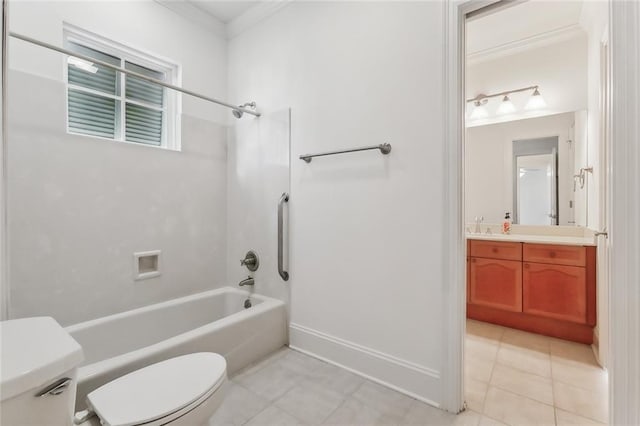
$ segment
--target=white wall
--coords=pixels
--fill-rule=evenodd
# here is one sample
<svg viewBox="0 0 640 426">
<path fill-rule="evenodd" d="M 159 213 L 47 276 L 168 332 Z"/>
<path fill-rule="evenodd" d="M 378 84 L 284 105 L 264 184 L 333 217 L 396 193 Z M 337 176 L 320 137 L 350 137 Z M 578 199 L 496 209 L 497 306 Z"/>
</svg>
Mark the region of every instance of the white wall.
<svg viewBox="0 0 640 426">
<path fill-rule="evenodd" d="M 473 98 L 479 94 L 490 94 L 539 84 L 541 93 L 547 104 L 546 108 L 536 111 L 525 111 L 524 107 L 532 92 L 528 91 L 509 96 L 518 110 L 514 114 L 501 117 L 494 114 L 502 98 L 492 98 L 487 106 L 490 114 L 489 118 L 481 120 L 467 121 L 467 126 L 480 125 L 575 111 L 587 108 L 587 39 L 584 35 L 543 47 L 531 49 L 511 55 L 486 61 L 472 63 L 467 66 L 466 75 L 466 91 L 467 99 Z M 468 117 L 472 110 L 472 103 L 467 104 Z M 470 33 L 467 37 L 472 38 L 474 34 Z"/>
<path fill-rule="evenodd" d="M 582 110 L 575 113 L 574 138 L 574 150 L 573 175 L 579 174 L 580 168 L 585 167 L 588 163 L 587 159 L 588 139 L 588 110 Z M 582 186 L 579 182 L 576 182 L 574 197 L 576 209 L 575 210 L 574 221 L 577 226 L 586 227 L 589 208 L 587 196 L 588 188 L 591 180 L 591 176 L 587 176 Z"/>
<path fill-rule="evenodd" d="M 558 189 L 559 225 L 573 225 L 575 209 L 569 207 L 569 201 L 574 199 L 572 175 L 573 171 L 574 145 L 566 142 L 573 139 L 574 113 L 561 114 L 469 128 L 467 129 L 465 153 L 465 198 L 466 222 L 471 224 L 476 216 L 484 216 L 485 223 L 501 224 L 505 212 L 513 212 L 513 141 L 516 140 L 558 136 Z"/>
<path fill-rule="evenodd" d="M 602 119 L 603 104 L 601 95 L 602 83 L 605 78 L 602 72 L 603 53 L 602 49 L 603 43 L 608 44 L 609 1 L 585 2 L 582 10 L 581 23 L 588 33 L 588 122 L 586 154 L 581 162 L 575 167 L 593 167 L 593 174 L 587 174 L 586 190 L 587 206 L 586 226 L 594 230 L 611 229 L 613 225 L 606 218 L 607 163 Z M 596 350 L 600 363 L 605 367 L 610 366 L 609 353 L 610 348 L 609 337 L 609 295 L 610 291 L 609 274 L 609 261 L 608 244 L 601 238 L 599 242 L 598 253 L 598 277 L 597 281 L 598 292 L 597 296 L 598 304 L 598 323 L 594 331 L 596 338 Z"/>
<path fill-rule="evenodd" d="M 443 189 L 443 135 L 442 84 L 443 4 L 436 2 L 385 2 L 379 3 L 295 2 L 229 42 L 229 94 L 231 99 L 254 99 L 268 111 L 291 105 L 291 271 L 292 303 L 291 345 L 346 366 L 436 404 L 442 400 L 440 373 L 444 362 L 442 257 Z M 387 157 L 371 151 L 314 159 L 310 165 L 298 159 L 299 154 L 382 143 L 390 142 L 394 149 Z"/>
<path fill-rule="evenodd" d="M 601 74 L 601 43 L 607 39 L 608 7 L 608 2 L 602 1 L 585 2 L 581 18 L 581 24 L 587 32 L 588 36 L 587 44 L 588 64 L 588 112 L 587 153 L 585 162 L 581 164 L 576 164 L 576 168 L 585 167 L 593 167 L 593 174 L 588 175 L 587 190 L 588 209 L 587 216 L 587 226 L 592 229 L 597 230 L 601 229 L 604 225 L 602 221 L 601 206 L 603 202 L 600 198 L 602 194 L 600 186 L 600 182 L 603 177 L 605 163 L 601 159 L 604 153 L 604 146 L 601 133 L 601 108 L 600 104 Z"/>
<path fill-rule="evenodd" d="M 65 134 L 65 89 L 62 79 L 64 64 L 62 55 L 12 39 L 9 108 L 10 117 L 9 182 L 11 317 L 51 315 L 64 325 L 212 288 L 226 284 L 226 131 L 224 124 L 229 111 L 183 96 L 182 152 Z M 153 2 L 63 2 L 12 2 L 10 26 L 12 30 L 57 45 L 62 45 L 62 22 L 67 22 L 138 49 L 176 61 L 182 66 L 183 87 L 226 98 L 226 42 Z M 162 249 L 162 277 L 134 282 L 132 272 L 133 252 Z"/>
</svg>

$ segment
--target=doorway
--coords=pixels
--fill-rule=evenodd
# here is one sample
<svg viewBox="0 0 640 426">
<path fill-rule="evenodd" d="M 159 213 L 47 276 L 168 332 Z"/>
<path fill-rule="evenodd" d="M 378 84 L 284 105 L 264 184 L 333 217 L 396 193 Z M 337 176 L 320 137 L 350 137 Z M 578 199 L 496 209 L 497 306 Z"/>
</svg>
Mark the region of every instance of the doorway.
<svg viewBox="0 0 640 426">
<path fill-rule="evenodd" d="M 513 205 L 513 223 L 524 225 L 558 225 L 558 137 L 553 137 L 513 141 L 512 150 L 514 168 L 513 177 L 514 200 Z"/>
<path fill-rule="evenodd" d="M 464 395 L 467 408 L 504 424 L 588 422 L 608 423 L 608 378 L 597 357 L 598 337 L 596 263 L 600 221 L 572 224 L 582 217 L 600 218 L 599 205 L 593 201 L 602 163 L 593 149 L 605 140 L 591 135 L 598 112 L 590 101 L 587 78 L 591 61 L 589 50 L 592 28 L 580 28 L 581 3 L 499 2 L 466 15 L 466 54 L 463 63 L 467 102 L 464 141 L 465 210 L 463 227 L 466 231 L 467 282 Z M 554 40 L 548 24 L 560 15 L 577 24 L 575 35 Z M 575 133 L 589 134 L 587 145 L 579 146 Z M 579 120 L 586 109 L 589 122 Z M 575 153 L 589 152 L 585 160 Z M 505 224 L 504 211 L 513 223 Z M 573 256 L 581 259 L 574 262 L 565 258 Z M 518 21 L 519 28 L 508 25 Z M 497 36 L 486 35 L 492 30 Z"/>
</svg>

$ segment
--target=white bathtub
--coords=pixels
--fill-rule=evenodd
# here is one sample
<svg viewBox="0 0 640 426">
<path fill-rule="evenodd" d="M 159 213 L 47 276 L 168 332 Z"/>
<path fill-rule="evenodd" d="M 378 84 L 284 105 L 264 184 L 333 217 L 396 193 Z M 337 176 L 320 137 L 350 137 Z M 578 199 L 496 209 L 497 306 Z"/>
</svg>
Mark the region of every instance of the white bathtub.
<svg viewBox="0 0 640 426">
<path fill-rule="evenodd" d="M 183 354 L 205 351 L 215 352 L 224 356 L 228 364 L 228 373 L 232 373 L 278 349 L 287 343 L 286 309 L 282 301 L 254 294 L 250 296 L 253 307 L 245 309 L 244 302 L 250 293 L 229 287 L 217 289 L 69 326 L 65 329 L 77 340 L 84 350 L 85 360 L 79 369 L 78 376 L 77 409 L 84 407 L 86 395 L 94 389 L 118 377 L 150 364 Z"/>
</svg>

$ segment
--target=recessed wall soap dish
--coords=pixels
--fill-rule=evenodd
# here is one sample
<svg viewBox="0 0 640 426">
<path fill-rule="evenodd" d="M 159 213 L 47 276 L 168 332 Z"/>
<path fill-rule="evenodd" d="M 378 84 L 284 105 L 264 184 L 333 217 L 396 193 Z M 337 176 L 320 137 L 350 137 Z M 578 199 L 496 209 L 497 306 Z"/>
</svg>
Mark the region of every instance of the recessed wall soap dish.
<svg viewBox="0 0 640 426">
<path fill-rule="evenodd" d="M 142 280 L 156 277 L 161 275 L 160 266 L 161 250 L 153 250 L 155 251 L 138 252 L 134 253 L 134 263 L 133 268 L 134 276 L 134 280 Z"/>
</svg>

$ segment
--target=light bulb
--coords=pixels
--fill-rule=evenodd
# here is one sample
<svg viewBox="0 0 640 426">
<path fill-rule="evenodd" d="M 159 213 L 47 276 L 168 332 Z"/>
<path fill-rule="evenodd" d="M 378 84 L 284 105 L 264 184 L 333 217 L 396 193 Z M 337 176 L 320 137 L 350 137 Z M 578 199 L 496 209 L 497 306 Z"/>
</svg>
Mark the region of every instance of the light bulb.
<svg viewBox="0 0 640 426">
<path fill-rule="evenodd" d="M 536 88 L 527 103 L 525 107 L 525 110 L 535 110 L 544 108 L 547 106 L 545 101 L 544 99 L 537 88 Z"/>
<path fill-rule="evenodd" d="M 514 105 L 507 95 L 505 95 L 502 101 L 497 110 L 497 114 L 500 115 L 513 114 L 516 110 L 516 109 Z"/>
<path fill-rule="evenodd" d="M 487 118 L 489 114 L 487 110 L 483 105 L 483 104 L 484 103 L 479 100 L 475 100 L 477 101 L 474 101 L 474 106 L 475 106 L 470 116 L 470 119 L 473 120 L 478 119 Z"/>
</svg>

